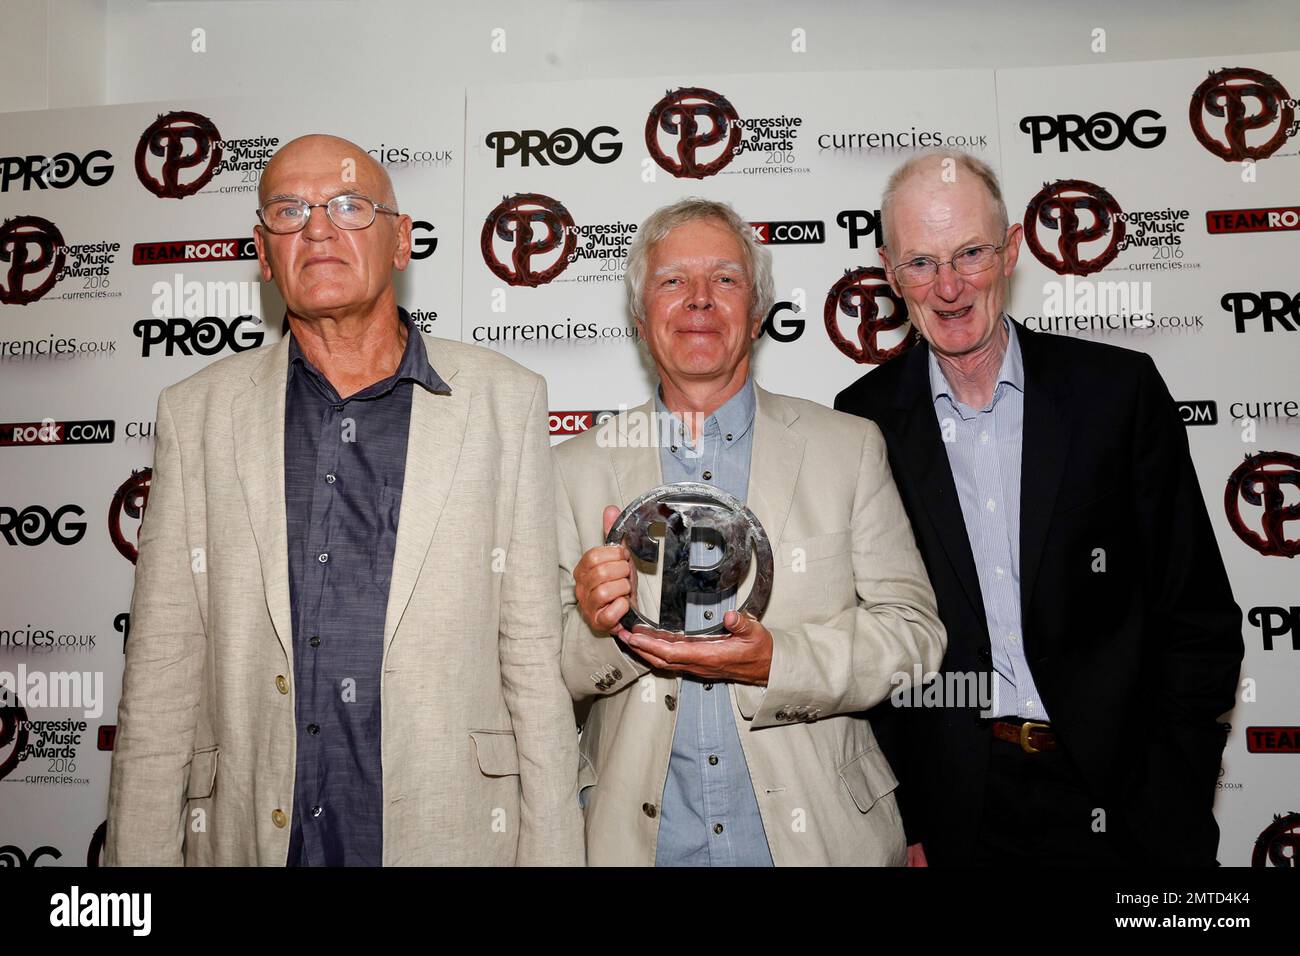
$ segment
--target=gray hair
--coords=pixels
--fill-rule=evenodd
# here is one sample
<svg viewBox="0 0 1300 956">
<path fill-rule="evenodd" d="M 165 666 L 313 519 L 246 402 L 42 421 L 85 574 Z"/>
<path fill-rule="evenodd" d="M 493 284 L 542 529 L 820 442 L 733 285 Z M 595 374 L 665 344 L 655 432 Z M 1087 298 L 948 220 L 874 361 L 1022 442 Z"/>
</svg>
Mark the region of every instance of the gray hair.
<svg viewBox="0 0 1300 956">
<path fill-rule="evenodd" d="M 639 322 L 645 319 L 644 294 L 649 255 L 656 245 L 674 229 L 689 222 L 700 220 L 712 220 L 731 230 L 741 245 L 745 265 L 751 281 L 751 321 L 767 315 L 775 298 L 770 251 L 755 241 L 752 229 L 729 204 L 696 197 L 690 197 L 656 210 L 642 224 L 629 248 L 625 273 L 625 283 L 633 318 Z"/>
<path fill-rule="evenodd" d="M 881 201 L 881 214 L 880 218 L 882 245 L 888 249 L 890 212 L 898 191 L 907 180 L 919 172 L 923 165 L 933 160 L 951 160 L 960 168 L 976 177 L 985 187 L 1002 227 L 1004 235 L 1010 224 L 1006 206 L 997 176 L 993 169 L 981 159 L 962 151 L 945 149 L 925 151 L 914 156 L 895 169 L 888 179 Z"/>
</svg>

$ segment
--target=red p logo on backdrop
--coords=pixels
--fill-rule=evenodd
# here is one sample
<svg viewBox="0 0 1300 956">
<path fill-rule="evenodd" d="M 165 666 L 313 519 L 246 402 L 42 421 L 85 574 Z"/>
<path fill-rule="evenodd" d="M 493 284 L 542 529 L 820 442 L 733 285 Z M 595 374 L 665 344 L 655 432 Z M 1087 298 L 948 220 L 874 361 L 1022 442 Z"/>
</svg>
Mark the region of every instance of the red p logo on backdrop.
<svg viewBox="0 0 1300 956">
<path fill-rule="evenodd" d="M 141 135 L 135 154 L 135 167 L 138 178 L 148 190 L 161 198 L 183 198 L 196 193 L 212 179 L 222 159 L 221 135 L 209 118 L 195 112 L 175 111 L 159 116 Z M 150 163 L 149 156 L 161 158 L 161 163 Z M 151 171 L 150 165 L 158 166 L 158 176 Z M 197 168 L 197 175 L 189 175 Z M 182 182 L 182 171 L 187 181 Z"/>
<path fill-rule="evenodd" d="M 25 305 L 39 299 L 53 287 L 66 261 L 65 241 L 59 229 L 51 221 L 35 216 L 19 216 L 6 220 L 0 228 L 0 262 L 7 263 L 4 286 L 0 288 L 0 303 Z M 48 275 L 31 289 L 24 289 L 26 277 L 38 275 L 48 269 Z M 30 251 L 33 246 L 35 250 L 34 256 Z"/>
<path fill-rule="evenodd" d="M 29 732 L 26 725 L 28 717 L 24 707 L 18 702 L 17 687 L 12 688 L 5 686 L 0 692 L 0 780 L 4 779 L 17 767 L 29 743 Z"/>
<path fill-rule="evenodd" d="M 1125 223 L 1117 217 L 1122 211 L 1116 201 L 1105 188 L 1083 180 L 1060 180 L 1045 186 L 1028 204 L 1023 226 L 1027 245 L 1041 263 L 1060 275 L 1085 276 L 1101 270 L 1114 259 L 1126 231 Z M 1106 245 L 1094 256 L 1086 259 L 1080 247 L 1106 238 Z M 1055 251 L 1049 251 L 1040 234 L 1042 228 L 1056 233 Z M 1089 221 L 1082 223 L 1080 213 L 1085 214 Z"/>
<path fill-rule="evenodd" d="M 1275 815 L 1273 821 L 1257 838 L 1252 855 L 1251 867 L 1269 867 L 1295 868 L 1300 867 L 1300 813 L 1292 812 L 1282 815 Z"/>
<path fill-rule="evenodd" d="M 724 96 L 705 88 L 682 88 L 666 94 L 650 111 L 645 128 L 646 147 L 657 164 L 676 177 L 702 179 L 715 174 L 731 162 L 741 136 L 738 115 L 734 107 Z M 670 158 L 660 143 L 660 132 L 676 138 L 675 158 Z M 712 152 L 711 148 L 722 142 L 725 136 L 726 141 L 719 155 L 706 161 L 700 160 L 699 151 Z"/>
<path fill-rule="evenodd" d="M 1287 522 L 1300 520 L 1300 497 L 1289 503 L 1285 501 L 1285 487 L 1292 486 L 1300 494 L 1300 456 L 1284 452 L 1272 451 L 1249 456 L 1232 472 L 1227 482 L 1224 501 L 1228 521 L 1234 532 L 1248 545 L 1266 556 L 1294 557 L 1300 553 L 1300 538 L 1287 538 L 1285 526 Z M 1262 508 L 1260 519 L 1263 535 L 1248 527 L 1240 511 L 1241 500 Z"/>
<path fill-rule="evenodd" d="M 144 468 L 132 474 L 114 493 L 108 519 L 110 538 L 119 552 L 134 564 L 138 557 L 138 547 L 128 537 L 122 526 L 123 514 L 142 522 L 147 503 L 152 475 L 152 468 Z M 138 542 L 139 530 L 137 525 L 136 540 Z"/>
<path fill-rule="evenodd" d="M 542 194 L 526 193 L 503 199 L 486 218 L 481 235 L 481 250 L 486 264 L 493 273 L 512 286 L 534 287 L 550 282 L 565 270 L 575 249 L 577 238 L 574 220 L 564 205 L 557 200 Z M 562 245 L 558 258 L 542 269 L 536 269 L 533 260 L 535 256 L 547 256 Z M 497 254 L 495 243 L 496 238 L 511 244 L 508 266 Z M 541 235 L 535 235 L 535 225 L 541 228 Z"/>
<path fill-rule="evenodd" d="M 1247 68 L 1226 68 L 1210 74 L 1192 94 L 1188 118 L 1194 136 L 1210 152 L 1228 162 L 1269 158 L 1285 141 L 1295 118 L 1288 91 L 1270 74 Z M 1252 145 L 1247 142 L 1247 133 L 1257 130 L 1268 130 L 1276 126 L 1268 139 Z M 1207 127 L 1206 114 L 1223 121 L 1213 123 L 1214 133 Z"/>
<path fill-rule="evenodd" d="M 860 364 L 878 365 L 894 357 L 914 345 L 919 337 L 915 327 L 909 327 L 902 341 L 890 347 L 882 347 L 878 341 L 879 334 L 900 328 L 909 321 L 905 302 L 890 287 L 883 269 L 876 267 L 860 267 L 848 272 L 831 287 L 824 305 L 824 323 L 830 340 L 842 353 Z M 856 321 L 856 344 L 849 341 L 840 328 L 841 314 Z M 887 314 L 882 315 L 879 306 L 880 299 L 892 304 Z"/>
</svg>

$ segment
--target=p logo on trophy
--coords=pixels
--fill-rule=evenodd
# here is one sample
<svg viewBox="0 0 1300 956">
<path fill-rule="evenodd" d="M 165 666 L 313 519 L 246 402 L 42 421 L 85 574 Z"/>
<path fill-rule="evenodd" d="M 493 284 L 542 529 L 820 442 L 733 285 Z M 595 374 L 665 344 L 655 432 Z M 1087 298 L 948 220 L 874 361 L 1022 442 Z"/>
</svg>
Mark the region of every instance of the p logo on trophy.
<svg viewBox="0 0 1300 956">
<path fill-rule="evenodd" d="M 625 544 L 636 560 L 652 566 L 660 562 L 659 537 L 663 540 L 659 621 L 645 618 L 633 603 L 619 623 L 629 632 L 638 625 L 679 634 L 681 639 L 710 639 L 729 634 L 721 619 L 705 629 L 685 630 L 687 603 L 689 595 L 711 595 L 733 590 L 747 577 L 752 559 L 757 563 L 753 586 L 738 612 L 761 619 L 771 595 L 774 567 L 771 542 L 756 516 L 740 500 L 712 486 L 692 481 L 659 486 L 634 500 L 615 520 L 606 537 L 606 544 Z M 706 564 L 692 562 L 691 553 L 693 542 L 712 544 Z"/>
</svg>

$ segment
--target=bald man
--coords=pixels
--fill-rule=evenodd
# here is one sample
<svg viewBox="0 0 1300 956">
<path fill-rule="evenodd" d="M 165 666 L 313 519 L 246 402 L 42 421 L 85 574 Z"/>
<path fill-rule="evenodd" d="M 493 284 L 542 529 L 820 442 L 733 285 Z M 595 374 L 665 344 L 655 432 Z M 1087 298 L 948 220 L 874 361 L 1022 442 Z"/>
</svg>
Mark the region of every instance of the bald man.
<svg viewBox="0 0 1300 956">
<path fill-rule="evenodd" d="M 410 262 L 412 220 L 400 212 L 386 171 L 360 148 L 334 136 L 312 135 L 289 142 L 272 158 L 261 179 L 255 239 L 263 281 L 274 281 L 285 302 L 289 332 L 278 344 L 226 358 L 162 392 L 158 403 L 155 460 L 147 516 L 142 525 L 109 801 L 106 860 L 118 865 L 488 865 L 584 863 L 573 716 L 559 664 L 561 629 L 545 380 L 489 350 L 422 335 L 395 301 L 392 276 Z"/>
</svg>

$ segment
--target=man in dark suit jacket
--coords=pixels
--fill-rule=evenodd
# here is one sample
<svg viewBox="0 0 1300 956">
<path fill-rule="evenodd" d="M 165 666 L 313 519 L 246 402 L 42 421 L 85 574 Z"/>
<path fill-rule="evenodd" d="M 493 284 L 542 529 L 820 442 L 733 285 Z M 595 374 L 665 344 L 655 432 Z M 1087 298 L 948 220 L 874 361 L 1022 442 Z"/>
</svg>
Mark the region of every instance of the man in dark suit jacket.
<svg viewBox="0 0 1300 956">
<path fill-rule="evenodd" d="M 1026 329 L 1002 311 L 1022 237 L 1020 224 L 1009 225 L 997 178 L 984 163 L 962 154 L 930 154 L 910 160 L 891 177 L 882 205 L 885 271 L 924 341 L 841 391 L 834 408 L 874 419 L 887 439 L 890 463 L 933 584 L 950 641 L 930 706 L 880 706 L 871 719 L 901 783 L 898 793 L 913 864 L 1214 864 L 1219 839 L 1212 808 L 1225 734 L 1218 717 L 1232 708 L 1243 649 L 1240 611 L 1234 601 L 1174 404 L 1151 359 L 1143 353 Z"/>
</svg>

